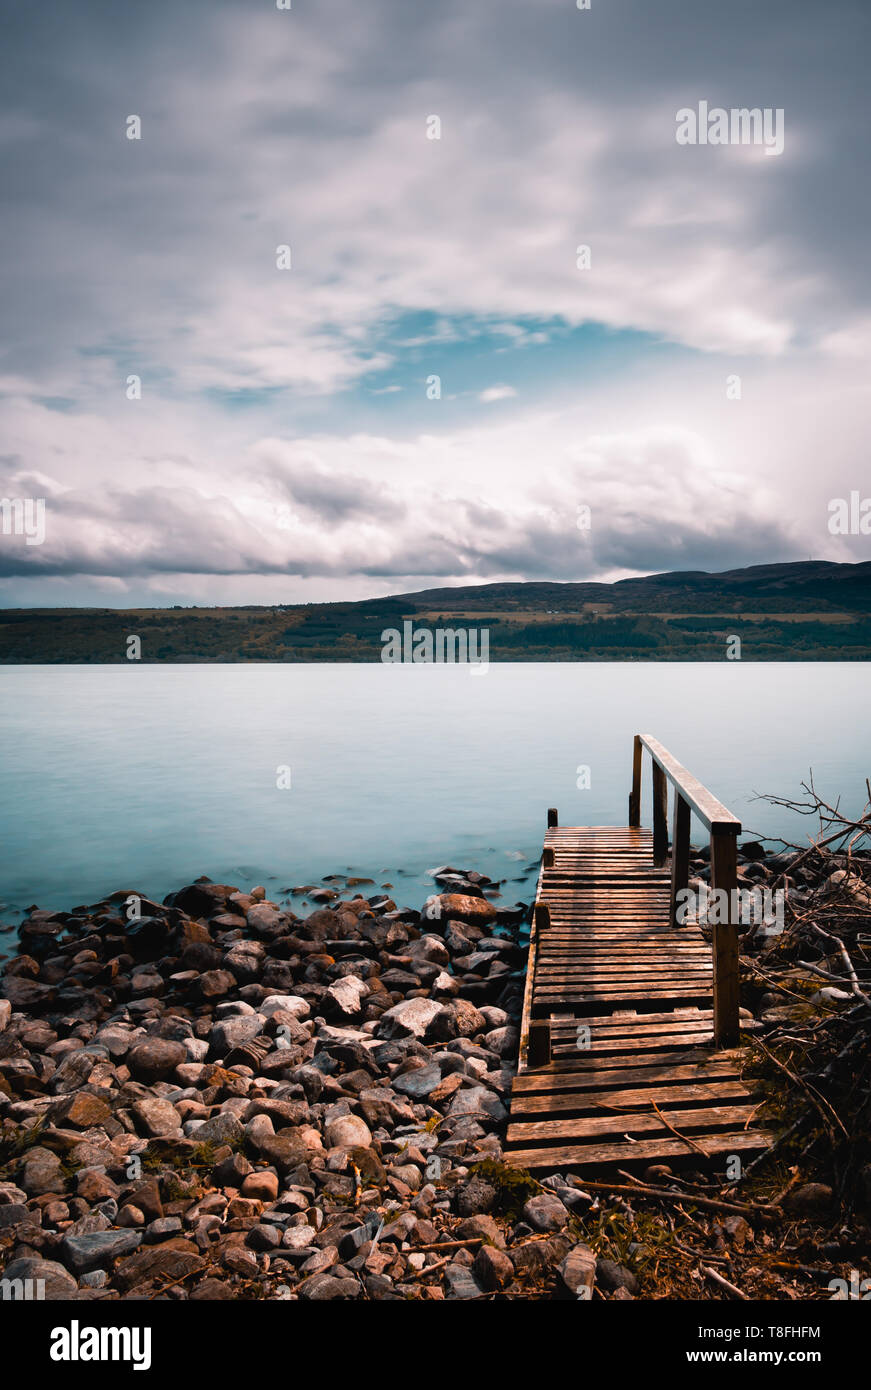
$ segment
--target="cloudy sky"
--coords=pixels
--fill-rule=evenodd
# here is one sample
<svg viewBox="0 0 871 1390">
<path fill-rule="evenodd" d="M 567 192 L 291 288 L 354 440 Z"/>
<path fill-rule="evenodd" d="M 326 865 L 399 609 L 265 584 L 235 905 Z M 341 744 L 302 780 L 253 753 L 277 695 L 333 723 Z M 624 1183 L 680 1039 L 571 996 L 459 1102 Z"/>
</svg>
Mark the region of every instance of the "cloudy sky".
<svg viewBox="0 0 871 1390">
<path fill-rule="evenodd" d="M 667 569 L 719 569 L 780 559 L 868 559 L 869 538 L 829 535 L 827 501 L 856 489 L 867 495 L 869 292 L 867 148 L 871 14 L 866 0 L 655 0 L 472 0 L 295 0 L 288 12 L 269 0 L 156 0 L 137 5 L 100 0 L 4 0 L 0 132 L 3 210 L 0 498 L 46 498 L 45 543 L 0 535 L 0 604 L 271 603 L 374 595 L 438 585 L 516 578 L 608 578 Z M 676 112 L 699 105 L 784 109 L 785 150 L 676 143 Z M 127 139 L 129 116 L 140 117 L 141 140 Z M 590 268 L 578 268 L 577 246 L 590 246 Z M 128 399 L 128 378 L 141 379 L 141 399 Z M 591 508 L 591 530 L 577 527 L 581 506 Z"/>
</svg>

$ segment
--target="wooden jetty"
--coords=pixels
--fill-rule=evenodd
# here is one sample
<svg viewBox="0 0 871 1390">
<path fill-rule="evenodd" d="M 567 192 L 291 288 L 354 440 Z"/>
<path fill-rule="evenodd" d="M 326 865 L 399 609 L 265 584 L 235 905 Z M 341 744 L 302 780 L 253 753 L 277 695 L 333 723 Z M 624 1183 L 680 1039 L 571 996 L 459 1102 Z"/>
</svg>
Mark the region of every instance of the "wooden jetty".
<svg viewBox="0 0 871 1390">
<path fill-rule="evenodd" d="M 560 827 L 556 810 L 550 810 L 533 917 L 522 1020 L 519 1068 L 513 1087 L 505 1155 L 507 1163 L 532 1170 L 593 1172 L 594 1168 L 691 1160 L 691 1166 L 724 1165 L 727 1154 L 744 1159 L 768 1146 L 771 1137 L 754 1119 L 761 1098 L 740 1078 L 738 934 L 732 892 L 737 886 L 737 838 L 742 825 L 651 735 L 635 736 L 628 827 Z M 688 885 L 691 816 L 695 814 L 710 836 L 711 886 L 730 893 L 729 920 L 713 927 L 710 942 L 692 920 L 683 926 L 677 918 L 678 894 Z M 640 827 L 642 759 L 645 750 L 652 762 L 652 829 Z M 668 784 L 674 791 L 672 846 L 669 864 Z"/>
</svg>

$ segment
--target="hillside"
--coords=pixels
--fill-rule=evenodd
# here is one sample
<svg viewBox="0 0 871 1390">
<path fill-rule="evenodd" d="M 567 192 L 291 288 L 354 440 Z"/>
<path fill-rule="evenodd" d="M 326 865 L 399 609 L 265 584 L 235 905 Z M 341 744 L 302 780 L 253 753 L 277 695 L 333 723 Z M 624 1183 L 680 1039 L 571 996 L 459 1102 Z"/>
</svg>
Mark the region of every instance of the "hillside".
<svg viewBox="0 0 871 1390">
<path fill-rule="evenodd" d="M 697 571 L 674 572 L 605 583 L 516 582 L 433 589 L 358 602 L 230 608 L 82 609 L 0 609 L 0 663 L 106 663 L 126 660 L 128 637 L 139 636 L 143 662 L 196 662 L 281 661 L 361 662 L 381 660 L 382 632 L 411 620 L 415 626 L 487 629 L 490 661 L 593 660 L 720 660 L 741 641 L 741 660 L 871 660 L 871 562 L 848 564 L 811 561 L 744 568 L 716 574 Z"/>
</svg>

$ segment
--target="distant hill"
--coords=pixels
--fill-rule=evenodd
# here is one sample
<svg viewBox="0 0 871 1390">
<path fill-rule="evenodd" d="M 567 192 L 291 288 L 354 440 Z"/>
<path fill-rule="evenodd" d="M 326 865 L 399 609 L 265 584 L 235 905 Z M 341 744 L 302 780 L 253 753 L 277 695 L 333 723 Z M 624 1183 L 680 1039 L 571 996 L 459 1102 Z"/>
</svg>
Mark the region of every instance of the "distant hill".
<svg viewBox="0 0 871 1390">
<path fill-rule="evenodd" d="M 356 602 L 227 608 L 87 609 L 0 609 L 0 663 L 102 663 L 126 661 L 129 637 L 139 637 L 143 662 L 368 662 L 381 660 L 383 632 L 410 620 L 416 630 L 440 627 L 487 629 L 490 661 L 661 660 L 723 660 L 739 640 L 742 660 L 871 660 L 871 562 L 849 564 L 811 561 L 749 567 L 720 573 L 678 571 L 607 583 L 516 582 L 438 588 Z"/>
</svg>

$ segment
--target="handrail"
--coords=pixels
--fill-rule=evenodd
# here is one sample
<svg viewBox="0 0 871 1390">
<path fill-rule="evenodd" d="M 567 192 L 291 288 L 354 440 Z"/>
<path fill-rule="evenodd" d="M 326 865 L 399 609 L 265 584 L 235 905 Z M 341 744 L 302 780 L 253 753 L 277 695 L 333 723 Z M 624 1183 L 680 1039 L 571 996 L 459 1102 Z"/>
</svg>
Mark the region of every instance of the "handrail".
<svg viewBox="0 0 871 1390">
<path fill-rule="evenodd" d="M 662 744 L 648 733 L 636 736 L 651 755 L 654 764 L 658 765 L 672 784 L 710 832 L 728 831 L 741 832 L 741 822 L 666 750 Z"/>
<path fill-rule="evenodd" d="M 629 825 L 640 827 L 641 783 L 643 751 L 648 751 L 652 762 L 653 819 L 653 859 L 657 868 L 664 865 L 668 856 L 667 804 L 669 781 L 674 789 L 671 872 L 670 922 L 675 925 L 679 894 L 688 887 L 691 813 L 695 812 L 710 834 L 711 887 L 726 892 L 726 919 L 712 926 L 714 1041 L 719 1046 L 733 1046 L 739 1038 L 739 974 L 737 916 L 735 909 L 737 882 L 737 839 L 742 824 L 650 734 L 634 736 L 632 789 L 629 799 Z"/>
</svg>

